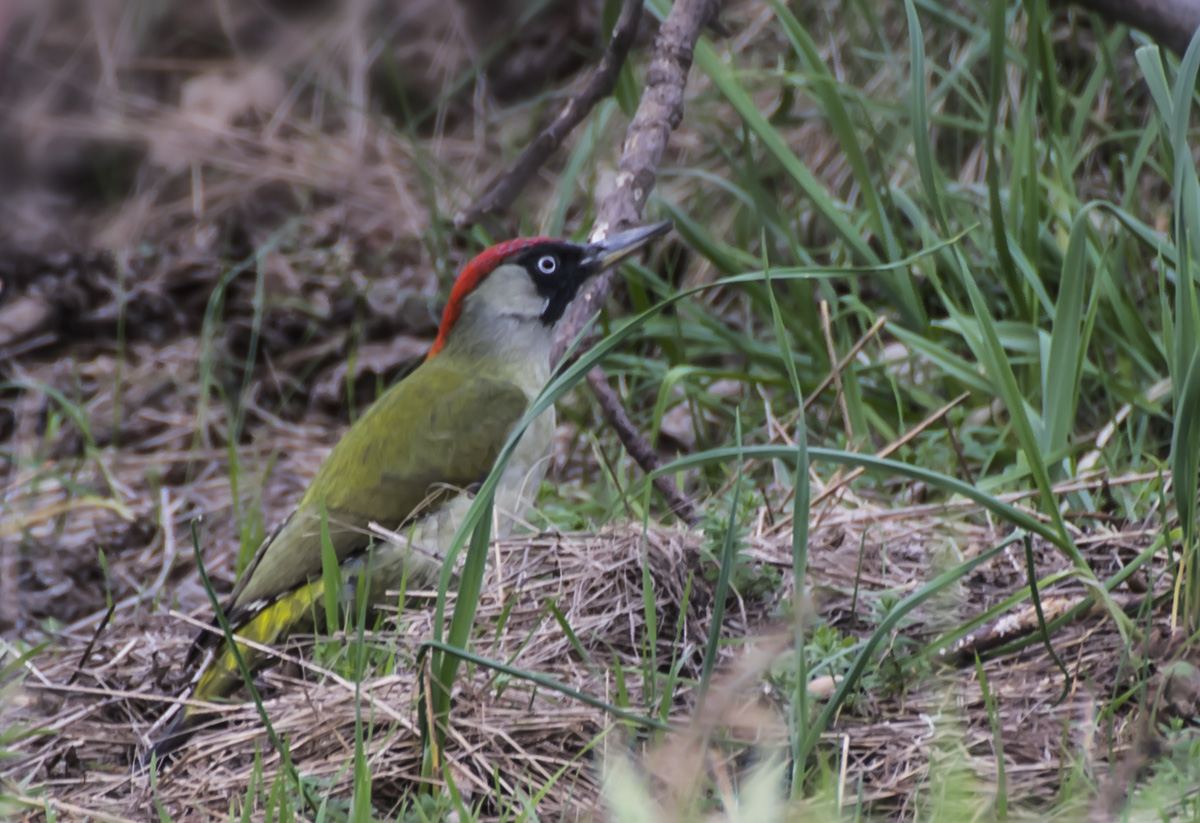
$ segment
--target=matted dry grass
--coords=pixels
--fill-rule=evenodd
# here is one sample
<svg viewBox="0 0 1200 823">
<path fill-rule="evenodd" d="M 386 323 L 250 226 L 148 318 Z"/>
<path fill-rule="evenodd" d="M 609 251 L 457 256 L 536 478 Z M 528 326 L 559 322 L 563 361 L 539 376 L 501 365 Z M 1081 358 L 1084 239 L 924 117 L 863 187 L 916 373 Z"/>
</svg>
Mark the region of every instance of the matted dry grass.
<svg viewBox="0 0 1200 823">
<path fill-rule="evenodd" d="M 3 374 L 27 388 L 0 396 L 0 436 L 15 455 L 4 478 L 0 547 L 0 645 L 10 661 L 17 644 L 51 643 L 24 666 L 21 690 L 5 693 L 0 731 L 17 722 L 49 732 L 24 739 L 0 770 L 6 791 L 43 802 L 62 819 L 143 820 L 152 814 L 149 785 L 128 771 L 162 711 L 189 676 L 178 667 L 208 606 L 192 561 L 189 530 L 197 517 L 208 569 L 227 588 L 246 520 L 261 508 L 270 527 L 301 491 L 347 421 L 346 396 L 366 397 L 424 351 L 435 316 L 436 268 L 453 271 L 465 250 L 445 243 L 435 228 L 496 170 L 496 157 L 527 140 L 535 106 L 504 113 L 485 92 L 454 97 L 426 127 L 421 144 L 399 140 L 360 106 L 378 77 L 362 59 L 361 24 L 383 4 L 354 2 L 331 36 L 315 44 L 308 21 L 280 20 L 261 4 L 226 4 L 234 16 L 222 22 L 213 5 L 176 3 L 150 38 L 116 4 L 95 3 L 87 19 L 64 13 L 67 4 L 29 2 L 0 26 L 21 39 L 22 72 L 9 75 L 0 100 L 33 169 L 75 173 L 97 149 L 119 148 L 110 169 L 137 181 L 127 201 L 83 205 L 40 181 L 0 203 L 4 225 L 32 245 L 6 260 L 23 297 L 52 317 L 29 336 L 0 337 Z M 620 661 L 632 706 L 644 705 L 646 653 L 643 564 L 653 581 L 659 669 L 678 659 L 684 679 L 697 677 L 712 614 L 711 592 L 701 572 L 684 607 L 688 577 L 702 568 L 700 536 L 657 527 L 519 538 L 496 546 L 480 606 L 475 650 L 609 702 L 617 700 L 613 661 Z M 983 664 L 1001 725 L 1010 797 L 1046 801 L 1077 766 L 1102 784 L 1111 765 L 1147 740 L 1132 708 L 1099 730 L 1096 706 L 1126 688 L 1125 648 L 1111 621 L 1093 614 L 1054 636 L 1055 648 L 1075 677 L 1063 700 L 1064 677 L 1041 645 Z M 590 813 L 598 801 L 596 753 L 619 745 L 609 717 L 562 695 L 476 667 L 459 678 L 446 754 L 458 782 L 491 814 L 518 795 L 548 789 L 538 808 L 543 819 Z M 970 505 L 900 508 L 855 496 L 852 485 L 814 512 L 807 614 L 854 638 L 870 634 L 885 606 L 1004 537 Z M 906 809 L 940 763 L 958 758 L 987 791 L 997 777 L 994 737 L 974 669 L 965 665 L 911 681 L 875 680 L 825 735 L 823 754 L 844 754 L 843 790 L 889 810 Z M 718 705 L 697 713 L 690 685 L 671 695 L 672 720 L 723 732 L 729 746 L 692 746 L 693 759 L 650 756 L 649 767 L 669 788 L 682 764 L 719 771 L 746 747 L 779 739 L 786 600 L 792 599 L 790 524 L 777 510 L 757 511 L 745 556 L 780 571 L 777 589 L 727 604 L 721 669 L 728 687 Z M 414 600 L 393 629 L 368 636 L 371 643 L 396 647 L 397 671 L 362 683 L 375 801 L 387 808 L 418 784 L 421 752 L 416 726 L 417 646 L 431 634 L 432 610 Z M 290 662 L 263 676 L 275 728 L 290 737 L 299 769 L 349 794 L 355 689 L 289 648 Z M 224 710 L 225 725 L 200 733 L 157 787 L 160 799 L 176 820 L 224 819 L 247 795 L 254 751 L 267 749 L 254 709 L 240 704 Z M 397 55 L 429 70 L 417 95 L 434 96 L 473 56 L 469 17 L 428 13 L 490 5 L 465 2 L 391 4 Z M 897 653 L 979 613 L 1025 585 L 1024 559 L 1016 546 L 913 614 L 890 641 Z M 735 2 L 728 13 L 742 65 L 772 64 L 786 46 L 765 5 Z M 854 185 L 848 164 L 820 118 L 810 118 L 790 135 L 816 175 L 835 192 Z M 1153 539 L 1153 530 L 1120 525 L 1077 536 L 1099 577 L 1107 577 Z M 254 277 L 236 278 L 224 292 L 217 333 L 203 321 L 228 265 L 259 250 L 265 300 L 256 298 Z M 168 60 L 179 32 L 200 32 L 218 45 L 214 52 Z M 679 168 L 709 148 L 687 122 L 672 140 Z M 1167 603 L 1152 610 L 1150 658 L 1168 660 Z M 563 482 L 578 479 L 582 462 L 563 433 L 553 472 Z M 45 388 L 61 391 L 87 425 L 51 425 L 60 409 Z M 1048 604 L 1072 603 L 1084 593 L 1077 583 L 1042 592 Z M 1066 568 L 1057 551 L 1034 545 L 1040 573 Z M 546 607 L 552 600 L 577 635 L 582 656 Z M 239 393 L 252 337 L 258 348 L 248 393 Z M 861 85 L 874 93 L 899 79 L 883 69 Z M 1140 578 L 1142 588 L 1117 594 L 1131 602 L 1166 584 Z M 514 56 L 513 77 L 528 65 L 548 71 L 534 53 Z M 683 202 L 694 184 L 668 179 Z M 687 274 L 695 282 L 713 276 L 705 263 Z M 221 395 L 243 397 L 235 417 Z M 423 189 L 422 173 L 437 181 L 433 197 Z M 1172 710 L 1187 714 L 1186 691 Z M 266 752 L 268 778 L 279 764 Z"/>
<path fill-rule="evenodd" d="M 657 653 L 661 671 L 678 659 L 683 678 L 698 678 L 711 614 L 710 590 L 702 575 L 695 575 L 686 614 L 679 620 L 686 581 L 701 565 L 696 537 L 672 530 L 619 528 L 600 535 L 543 535 L 506 541 L 496 547 L 479 608 L 476 652 L 554 678 L 564 686 L 615 703 L 614 661 L 620 661 L 632 706 L 643 706 L 646 636 L 641 566 L 648 562 L 659 631 Z M 131 757 L 142 748 L 197 624 L 178 615 L 154 614 L 150 592 L 122 603 L 81 664 L 102 617 L 93 614 L 60 634 L 54 648 L 35 657 L 26 668 L 25 686 L 4 717 L 53 730 L 22 742 L 20 759 L 6 764 L 2 774 L 54 806 L 92 810 L 119 819 L 143 819 L 150 800 L 148 781 L 129 774 Z M 597 754 L 613 744 L 605 734 L 614 723 L 601 712 L 529 683 L 478 667 L 459 679 L 445 753 L 460 788 L 495 811 L 550 786 L 538 807 L 541 815 L 586 813 L 597 804 Z M 1063 700 L 1064 678 L 1041 645 L 983 666 L 1002 726 L 1010 798 L 1049 800 L 1065 774 L 1081 763 L 1101 782 L 1110 762 L 1140 743 L 1133 713 L 1120 713 L 1111 729 L 1096 729 L 1097 706 L 1123 687 L 1124 646 L 1111 621 L 1095 615 L 1057 633 L 1053 645 L 1076 679 Z M 985 790 L 996 781 L 994 739 L 975 671 L 970 667 L 938 670 L 900 690 L 875 687 L 840 716 L 824 743 L 846 759 L 845 790 L 883 808 L 901 809 L 929 779 L 932 764 L 957 755 Z M 869 633 L 875 623 L 860 616 L 880 608 L 880 597 L 911 593 L 930 579 L 942 546 L 988 547 L 999 535 L 959 517 L 883 514 L 857 501 L 830 512 L 812 539 L 810 588 L 818 618 L 851 635 Z M 760 533 L 750 539 L 749 557 L 780 569 L 784 585 L 756 600 L 735 599 L 726 613 L 722 670 L 741 684 L 730 709 L 707 721 L 728 737 L 727 754 L 773 737 L 783 720 L 771 665 L 781 665 L 776 608 L 790 594 L 790 536 Z M 368 642 L 396 648 L 396 673 L 367 679 L 361 688 L 375 800 L 386 807 L 419 784 L 422 752 L 415 701 L 422 669 L 412 663 L 419 643 L 431 635 L 432 607 L 412 600 L 395 630 L 366 635 Z M 329 781 L 336 793 L 351 792 L 355 685 L 294 657 L 293 663 L 266 675 L 267 707 L 277 732 L 288 735 L 299 771 Z M 266 776 L 278 769 L 252 704 L 225 709 L 225 725 L 200 733 L 158 784 L 159 798 L 177 820 L 221 818 L 244 801 L 253 771 L 253 752 L 263 749 Z M 1017 546 L 914 614 L 892 643 L 929 638 L 991 605 L 1024 583 L 1023 555 Z M 1112 571 L 1124 551 L 1146 545 L 1147 533 L 1117 531 L 1081 540 L 1098 572 Z M 695 717 L 694 689 L 681 685 L 672 699 L 672 720 L 685 726 Z M 773 659 L 746 662 L 735 641 L 763 637 Z M 1048 602 L 1078 599 L 1081 587 L 1070 584 L 1042 594 Z M 576 634 L 583 657 L 546 606 L 553 602 Z M 145 553 L 142 580 L 157 577 L 162 553 Z M 1056 553 L 1038 548 L 1040 571 L 1065 567 Z M 179 598 L 192 600 L 194 583 L 184 582 Z M 1161 609 L 1152 620 L 1155 628 L 1166 624 Z"/>
</svg>

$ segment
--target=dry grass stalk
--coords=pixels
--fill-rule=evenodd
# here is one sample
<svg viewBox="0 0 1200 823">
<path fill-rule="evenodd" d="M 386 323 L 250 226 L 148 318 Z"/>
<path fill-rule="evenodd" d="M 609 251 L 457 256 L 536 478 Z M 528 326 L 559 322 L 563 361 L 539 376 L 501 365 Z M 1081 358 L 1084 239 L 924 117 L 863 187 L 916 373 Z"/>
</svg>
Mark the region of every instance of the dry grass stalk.
<svg viewBox="0 0 1200 823">
<path fill-rule="evenodd" d="M 603 699 L 611 699 L 608 671 L 614 654 L 625 670 L 632 705 L 642 705 L 645 659 L 641 564 L 650 561 L 660 633 L 658 660 L 683 659 L 683 677 L 698 677 L 711 606 L 702 575 L 695 578 L 678 647 L 671 643 L 686 580 L 698 562 L 696 543 L 680 533 L 653 529 L 647 533 L 619 530 L 600 536 L 552 535 L 508 541 L 500 547 L 502 576 L 491 575 L 481 599 L 477 650 Z M 144 744 L 154 706 L 162 701 L 166 661 L 181 658 L 193 631 L 191 624 L 148 616 L 145 600 L 124 602 L 86 665 L 78 667 L 80 651 L 91 640 L 98 615 L 63 634 L 59 648 L 30 662 L 23 696 L 4 720 L 24 719 L 58 733 L 25 742 L 21 759 L 4 767 L 8 777 L 27 777 L 58 801 L 115 815 L 135 815 L 146 789 L 125 772 L 134 747 Z M 597 799 L 596 769 L 582 753 L 609 724 L 603 714 L 555 694 L 478 669 L 457 686 L 447 755 L 465 781 L 486 796 L 496 772 L 506 792 L 549 780 L 565 764 L 569 774 L 546 797 L 544 809 L 589 808 Z M 941 718 L 952 704 L 965 715 L 963 752 L 983 752 L 992 732 L 977 711 L 983 702 L 970 669 L 843 714 L 829 742 L 845 745 L 868 800 L 901 800 L 922 781 L 930 763 L 926 717 Z M 911 590 L 928 578 L 929 545 L 946 540 L 981 547 L 994 537 L 979 527 L 927 520 L 879 520 L 869 532 L 861 572 L 857 572 L 858 530 L 827 525 L 812 535 L 813 593 L 821 619 L 852 633 L 861 623 L 849 607 L 857 584 L 859 609 L 874 603 L 875 592 Z M 986 669 L 1005 727 L 1011 793 L 1034 797 L 1052 790 L 1061 763 L 1064 725 L 1078 722 L 1094 703 L 1090 692 L 1053 706 L 1061 688 L 1056 667 L 1037 646 L 1012 659 L 989 662 Z M 432 611 L 413 600 L 399 619 L 399 632 L 368 633 L 368 643 L 394 647 L 400 664 L 393 674 L 369 678 L 363 685 L 365 715 L 375 724 L 368 749 L 378 798 L 396 802 L 419 778 L 421 743 L 415 725 L 416 648 L 431 632 Z M 352 750 L 354 706 L 353 684 L 305 663 L 267 675 L 269 709 L 278 731 L 288 735 L 302 772 L 335 780 L 335 792 L 350 790 L 345 765 Z M 170 808 L 222 809 L 248 785 L 251 752 L 264 744 L 254 708 L 237 705 L 224 712 L 225 725 L 203 733 L 159 787 Z M 749 558 L 781 569 L 783 585 L 763 599 L 741 599 L 727 612 L 726 637 L 749 637 L 770 630 L 770 614 L 790 592 L 790 541 L 760 533 L 750 538 Z M 1108 624 L 1081 623 L 1056 637 L 1057 652 L 1097 688 L 1116 677 L 1120 640 Z M 777 657 L 778 647 L 763 660 L 730 672 L 754 670 L 731 693 L 756 694 L 740 721 L 719 695 L 699 721 L 702 728 L 743 729 L 735 737 L 750 745 L 779 724 L 769 718 L 776 698 L 761 691 L 756 678 Z M 1019 556 L 1002 556 L 973 580 L 965 581 L 954 601 L 964 618 L 1000 598 L 1024 580 Z M 926 637 L 948 620 L 944 601 L 903 631 L 907 637 Z M 1112 534 L 1089 550 L 1097 564 L 1107 563 L 1113 541 L 1143 545 L 1146 537 Z M 583 660 L 545 606 L 555 601 L 589 656 Z M 694 718 L 691 689 L 680 689 L 672 698 L 672 718 Z M 996 777 L 988 756 L 968 755 L 966 761 L 984 783 Z M 1063 564 L 1056 552 L 1037 547 L 1044 572 Z M 504 631 L 496 632 L 497 619 L 507 609 Z M 266 754 L 269 774 L 277 766 L 274 754 Z M 1055 592 L 1076 591 L 1068 583 Z"/>
</svg>

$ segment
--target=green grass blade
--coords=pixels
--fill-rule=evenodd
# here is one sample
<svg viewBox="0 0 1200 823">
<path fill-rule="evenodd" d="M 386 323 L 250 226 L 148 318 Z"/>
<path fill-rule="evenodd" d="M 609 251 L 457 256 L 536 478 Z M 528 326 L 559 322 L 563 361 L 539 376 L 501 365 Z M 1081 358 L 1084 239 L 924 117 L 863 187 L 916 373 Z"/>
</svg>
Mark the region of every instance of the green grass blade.
<svg viewBox="0 0 1200 823">
<path fill-rule="evenodd" d="M 781 0 L 769 0 L 771 6 L 782 25 L 784 33 L 795 51 L 801 58 L 815 92 L 822 104 L 830 126 L 858 184 L 868 218 L 873 229 L 889 250 L 889 257 L 899 256 L 899 249 L 876 188 L 876 182 L 863 151 L 860 137 L 843 102 L 833 75 L 825 64 L 815 43 L 797 19 Z"/>
<path fill-rule="evenodd" d="M 1193 625 L 1200 619 L 1200 548 L 1196 540 L 1197 471 L 1200 466 L 1200 352 L 1200 303 L 1197 295 L 1195 262 L 1200 253 L 1200 186 L 1188 138 L 1194 92 L 1200 64 L 1200 33 L 1198 29 L 1184 55 L 1172 94 L 1174 113 L 1170 134 L 1175 160 L 1175 235 L 1179 261 L 1175 287 L 1174 369 L 1171 373 L 1175 392 L 1175 417 L 1170 460 L 1176 505 L 1183 534 L 1184 566 L 1188 572 L 1184 590 L 1185 608 Z"/>
<path fill-rule="evenodd" d="M 897 475 L 918 481 L 951 494 L 959 494 L 995 515 L 1017 527 L 1038 535 L 1062 548 L 1063 538 L 1059 531 L 1036 518 L 956 478 L 929 469 L 875 456 L 821 447 L 808 447 L 808 456 L 813 461 L 877 471 L 886 475 Z M 640 482 L 647 482 L 655 477 L 712 465 L 725 465 L 741 456 L 745 459 L 763 461 L 780 460 L 793 464 L 796 460 L 796 449 L 790 446 L 776 445 L 746 445 L 740 450 L 733 447 L 718 448 L 683 456 L 661 467 Z"/>
<path fill-rule="evenodd" d="M 804 411 L 804 397 L 797 370 L 784 327 L 782 313 L 770 279 L 770 271 L 764 260 L 764 274 L 767 279 L 767 290 L 776 340 L 784 356 L 784 363 L 798 410 L 796 440 L 797 444 L 796 465 L 793 483 L 793 499 L 792 560 L 794 588 L 793 603 L 797 667 L 796 686 L 793 697 L 795 724 L 790 741 L 793 755 L 792 798 L 799 797 L 803 790 L 805 762 L 800 753 L 809 749 L 808 734 L 808 676 L 805 646 L 804 601 L 802 593 L 807 576 L 807 561 L 811 491 L 809 474 L 808 435 Z"/>
<path fill-rule="evenodd" d="M 910 114 L 914 144 L 914 152 L 924 191 L 941 233 L 948 234 L 949 228 L 941 198 L 941 184 L 936 175 L 929 138 L 928 105 L 926 94 L 924 38 L 920 26 L 913 0 L 904 0 L 910 47 Z"/>
<path fill-rule="evenodd" d="M 454 645 L 439 640 L 429 640 L 420 645 L 418 652 L 418 658 L 429 650 L 439 651 L 448 657 L 453 657 L 473 665 L 494 670 L 510 676 L 528 681 L 542 688 L 560 693 L 584 704 L 603 711 L 622 720 L 628 721 L 644 727 L 668 731 L 675 727 L 670 724 L 651 717 L 644 716 L 605 702 L 585 693 L 562 684 L 547 675 L 519 668 L 472 653 Z"/>
<path fill-rule="evenodd" d="M 342 590 L 342 578 L 340 564 L 331 539 L 327 512 L 323 499 L 321 502 L 320 541 L 323 587 L 323 595 L 326 629 L 331 638 L 337 633 L 339 616 L 339 600 Z"/>
<path fill-rule="evenodd" d="M 1001 187 L 1000 178 L 1001 173 L 997 151 L 997 134 L 999 127 L 999 111 L 1003 90 L 1005 56 L 1007 11 L 1010 5 L 1006 0 L 991 0 L 989 17 L 990 27 L 990 70 L 989 79 L 990 103 L 988 115 L 986 147 L 988 199 L 994 245 L 1001 276 L 1005 284 L 1009 297 L 1013 300 L 1019 315 L 1029 317 L 1029 311 L 1010 250 L 1000 194 Z"/>
<path fill-rule="evenodd" d="M 1043 437 L 1041 445 L 1044 453 L 1051 453 L 1066 447 L 1077 409 L 1087 340 L 1082 336 L 1082 324 L 1085 304 L 1086 258 L 1088 243 L 1089 218 L 1095 204 L 1088 204 L 1077 214 L 1072 226 L 1067 253 L 1063 262 L 1057 303 L 1053 319 L 1048 356 L 1044 362 L 1042 373 L 1042 401 Z M 1106 270 L 1100 269 L 1095 276 L 1104 278 Z"/>
<path fill-rule="evenodd" d="M 843 212 L 804 164 L 792 151 L 783 137 L 774 128 L 707 42 L 701 38 L 695 53 L 696 62 L 733 106 L 750 130 L 754 132 L 799 187 L 812 201 L 815 209 L 849 248 L 855 258 L 870 265 L 878 265 L 879 259 L 854 226 L 843 216 Z M 880 276 L 879 283 L 902 314 L 906 323 L 916 328 L 922 328 L 926 321 L 925 312 L 905 268 L 897 265 L 884 267 L 887 273 Z"/>
<path fill-rule="evenodd" d="M 741 467 L 740 449 L 742 444 L 740 413 L 735 413 L 735 428 L 738 456 L 736 464 L 738 471 L 734 486 L 728 519 L 726 525 L 719 572 L 713 596 L 713 610 L 709 632 L 704 652 L 697 702 L 702 705 L 707 694 L 719 651 L 726 600 L 729 594 L 731 574 L 737 559 L 737 541 L 736 537 L 738 504 L 740 497 L 743 478 Z"/>
</svg>

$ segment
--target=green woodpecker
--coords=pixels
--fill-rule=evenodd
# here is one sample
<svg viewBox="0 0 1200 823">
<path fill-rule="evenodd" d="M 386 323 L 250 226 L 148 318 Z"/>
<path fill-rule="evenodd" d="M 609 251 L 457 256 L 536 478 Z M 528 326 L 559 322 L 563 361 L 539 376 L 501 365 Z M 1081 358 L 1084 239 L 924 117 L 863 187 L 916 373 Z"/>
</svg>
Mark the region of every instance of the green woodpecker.
<svg viewBox="0 0 1200 823">
<path fill-rule="evenodd" d="M 556 326 L 584 283 L 670 229 L 670 222 L 638 228 L 586 245 L 548 238 L 521 238 L 498 244 L 474 258 L 459 274 L 446 305 L 437 336 L 423 364 L 383 395 L 347 430 L 321 466 L 293 512 L 257 551 L 223 608 L 234 634 L 264 647 L 280 644 L 289 634 L 311 630 L 325 603 L 320 528 L 324 519 L 342 571 L 345 598 L 357 590 L 357 575 L 371 559 L 366 589 L 371 603 L 379 603 L 405 579 L 409 590 L 433 585 L 440 574 L 443 556 L 471 502 L 470 487 L 486 478 L 512 429 L 551 376 L 550 356 Z M 539 489 L 556 424 L 552 407 L 528 426 L 504 471 L 495 499 L 500 535 L 525 511 Z M 230 696 L 243 682 L 234 656 L 217 630 L 201 633 L 189 651 L 188 666 L 200 662 L 191 697 L 198 702 Z M 189 706 L 177 712 L 148 755 L 164 756 L 190 738 L 203 711 Z M 252 670 L 269 662 L 266 653 L 238 643 L 239 652 Z M 369 526 L 376 523 L 404 537 L 403 542 L 374 542 Z"/>
</svg>

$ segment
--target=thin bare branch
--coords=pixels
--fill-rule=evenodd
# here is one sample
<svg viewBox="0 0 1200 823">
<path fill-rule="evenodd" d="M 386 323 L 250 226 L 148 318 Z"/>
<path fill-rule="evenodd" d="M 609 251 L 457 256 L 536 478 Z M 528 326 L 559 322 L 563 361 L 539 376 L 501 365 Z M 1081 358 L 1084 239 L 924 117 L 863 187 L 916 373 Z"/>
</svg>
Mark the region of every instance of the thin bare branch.
<svg viewBox="0 0 1200 823">
<path fill-rule="evenodd" d="M 663 464 L 658 454 L 641 435 L 626 413 L 617 394 L 610 386 L 602 369 L 595 367 L 588 372 L 587 380 L 606 418 L 615 430 L 630 454 L 644 471 L 651 473 Z M 664 497 L 673 513 L 691 526 L 697 525 L 699 519 L 694 506 L 669 476 L 658 476 L 651 482 Z"/>
<path fill-rule="evenodd" d="M 598 214 L 590 239 L 597 240 L 640 223 L 647 196 L 655 185 L 658 169 L 670 134 L 682 120 L 684 91 L 696 44 L 701 32 L 719 8 L 720 0 L 677 0 L 660 28 L 639 107 L 627 131 L 614 188 L 598 204 Z M 596 313 L 612 292 L 617 274 L 610 270 L 594 279 L 573 303 L 559 328 L 553 360 L 559 360 L 569 344 Z"/>
<path fill-rule="evenodd" d="M 508 208 L 549 157 L 559 148 L 566 137 L 589 113 L 597 102 L 611 94 L 635 37 L 641 17 L 643 0 L 625 0 L 608 45 L 600 61 L 578 94 L 570 99 L 556 118 L 523 152 L 511 168 L 493 181 L 478 200 L 456 216 L 456 225 L 460 228 L 472 225 L 488 214 Z"/>
<path fill-rule="evenodd" d="M 647 196 L 653 188 L 669 135 L 683 119 L 683 95 L 696 44 L 703 29 L 716 16 L 720 0 L 677 0 L 660 28 L 639 107 L 627 131 L 614 189 L 598 203 L 598 216 L 590 238 L 594 241 L 640 223 Z M 651 473 L 662 464 L 657 454 L 632 423 L 599 366 L 588 373 L 588 381 L 605 415 L 624 445 L 645 472 Z M 614 270 L 599 275 L 573 303 L 559 329 L 551 361 L 560 361 L 566 349 L 612 292 L 617 275 Z M 693 526 L 697 521 L 694 507 L 670 477 L 657 477 L 653 482 L 676 515 Z"/>
</svg>

